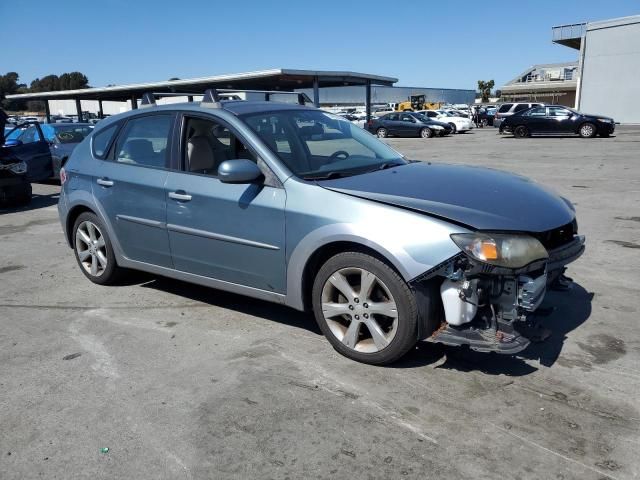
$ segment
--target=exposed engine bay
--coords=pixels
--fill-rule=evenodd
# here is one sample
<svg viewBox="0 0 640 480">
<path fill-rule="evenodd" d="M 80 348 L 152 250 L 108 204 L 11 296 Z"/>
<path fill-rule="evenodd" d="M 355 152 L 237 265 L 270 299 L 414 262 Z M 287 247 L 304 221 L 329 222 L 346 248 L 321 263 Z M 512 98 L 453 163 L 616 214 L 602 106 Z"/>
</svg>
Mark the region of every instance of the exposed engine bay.
<svg viewBox="0 0 640 480">
<path fill-rule="evenodd" d="M 534 337 L 543 341 L 550 333 L 545 333 L 539 338 L 540 331 L 531 321 L 531 314 L 536 311 L 543 301 L 548 288 L 566 289 L 571 282 L 564 274 L 567 264 L 578 258 L 584 251 L 585 238 L 577 235 L 577 224 L 565 225 L 560 237 L 550 241 L 539 241 L 526 236 L 526 242 L 534 241 L 539 244 L 534 246 L 538 251 L 530 255 L 541 257 L 520 266 L 517 259 L 511 262 L 500 261 L 500 244 L 499 235 L 486 236 L 490 240 L 482 240 L 482 235 L 476 236 L 474 245 L 455 256 L 414 280 L 414 285 L 418 286 L 427 282 L 439 282 L 439 291 L 441 302 L 439 325 L 431 325 L 425 333 L 428 340 L 449 345 L 467 345 L 473 350 L 486 352 L 491 351 L 508 354 L 515 354 L 526 348 Z M 519 248 L 511 242 L 508 246 L 512 252 Z M 478 246 L 478 236 L 484 244 Z M 531 251 L 530 245 L 527 245 L 527 252 Z"/>
</svg>

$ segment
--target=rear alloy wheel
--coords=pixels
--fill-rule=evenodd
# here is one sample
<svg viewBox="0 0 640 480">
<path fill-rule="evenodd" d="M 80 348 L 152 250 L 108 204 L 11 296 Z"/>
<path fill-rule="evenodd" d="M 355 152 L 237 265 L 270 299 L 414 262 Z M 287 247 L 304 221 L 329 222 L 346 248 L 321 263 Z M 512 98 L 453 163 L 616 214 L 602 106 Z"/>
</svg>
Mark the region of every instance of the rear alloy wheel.
<svg viewBox="0 0 640 480">
<path fill-rule="evenodd" d="M 382 138 L 384 138 L 388 136 L 388 132 L 386 128 L 378 128 L 376 132 L 377 137 Z"/>
<path fill-rule="evenodd" d="M 434 135 L 433 131 L 429 128 L 423 128 L 420 132 L 420 136 L 423 138 L 432 138 Z"/>
<path fill-rule="evenodd" d="M 457 128 L 455 124 L 453 123 L 449 123 L 449 125 L 451 128 L 451 134 L 455 134 L 457 132 Z"/>
<path fill-rule="evenodd" d="M 318 323 L 324 334 L 336 350 L 344 356 L 361 362 L 380 365 L 391 363 L 397 360 L 415 345 L 417 338 L 417 326 L 418 318 L 415 298 L 402 278 L 391 268 L 381 261 L 367 254 L 356 252 L 346 252 L 334 256 L 323 265 L 315 278 L 312 293 L 314 314 Z"/>
<path fill-rule="evenodd" d="M 596 136 L 597 130 L 595 126 L 591 123 L 585 123 L 580 127 L 579 132 L 580 137 L 585 138 L 592 138 Z"/>
<path fill-rule="evenodd" d="M 515 138 L 525 138 L 529 136 L 529 132 L 528 128 L 523 125 L 516 126 L 513 132 Z"/>
<path fill-rule="evenodd" d="M 84 275 L 94 283 L 105 285 L 114 283 L 122 270 L 117 266 L 112 246 L 104 226 L 98 217 L 90 212 L 83 212 L 76 220 L 73 230 L 73 245 L 77 261 Z"/>
</svg>

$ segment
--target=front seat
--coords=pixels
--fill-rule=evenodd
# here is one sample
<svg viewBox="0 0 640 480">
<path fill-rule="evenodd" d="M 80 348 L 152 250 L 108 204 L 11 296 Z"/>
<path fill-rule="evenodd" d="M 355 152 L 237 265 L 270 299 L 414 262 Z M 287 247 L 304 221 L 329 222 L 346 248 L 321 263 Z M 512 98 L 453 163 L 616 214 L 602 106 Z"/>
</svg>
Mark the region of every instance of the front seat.
<svg viewBox="0 0 640 480">
<path fill-rule="evenodd" d="M 215 174 L 215 164 L 213 152 L 209 139 L 206 135 L 197 133 L 188 140 L 187 147 L 187 153 L 189 165 L 189 171 L 192 172 L 206 174 Z"/>
</svg>

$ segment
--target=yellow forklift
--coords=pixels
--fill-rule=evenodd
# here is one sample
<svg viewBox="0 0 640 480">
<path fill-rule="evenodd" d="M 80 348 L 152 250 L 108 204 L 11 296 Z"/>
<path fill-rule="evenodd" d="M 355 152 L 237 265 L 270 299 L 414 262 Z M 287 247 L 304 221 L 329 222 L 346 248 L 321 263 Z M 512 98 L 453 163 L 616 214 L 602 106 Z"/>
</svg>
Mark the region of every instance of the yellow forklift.
<svg viewBox="0 0 640 480">
<path fill-rule="evenodd" d="M 407 111 L 430 110 L 435 110 L 440 108 L 444 104 L 441 102 L 426 102 L 426 96 L 423 94 L 419 95 L 411 95 L 407 101 L 401 102 L 396 104 L 396 111 Z"/>
</svg>

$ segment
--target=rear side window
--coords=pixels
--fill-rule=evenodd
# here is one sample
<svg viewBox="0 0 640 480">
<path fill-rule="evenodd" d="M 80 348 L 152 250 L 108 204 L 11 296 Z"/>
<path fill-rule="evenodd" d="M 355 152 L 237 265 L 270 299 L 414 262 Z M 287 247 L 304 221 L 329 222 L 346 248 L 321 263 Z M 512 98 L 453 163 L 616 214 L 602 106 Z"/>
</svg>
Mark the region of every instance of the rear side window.
<svg viewBox="0 0 640 480">
<path fill-rule="evenodd" d="M 96 158 L 103 159 L 105 158 L 112 140 L 118 128 L 119 124 L 114 124 L 106 128 L 97 132 L 93 136 L 92 142 L 93 156 Z"/>
<path fill-rule="evenodd" d="M 498 111 L 498 113 L 505 113 L 509 111 L 513 105 L 514 104 L 507 103 L 509 104 L 505 104 L 501 105 Z"/>
<path fill-rule="evenodd" d="M 116 143 L 116 162 L 159 168 L 166 168 L 166 151 L 173 118 L 170 114 L 165 115 L 157 114 L 132 119 L 128 121 Z"/>
<path fill-rule="evenodd" d="M 519 104 L 515 106 L 514 113 L 520 112 L 528 109 L 529 107 L 530 109 L 529 104 Z"/>
</svg>

